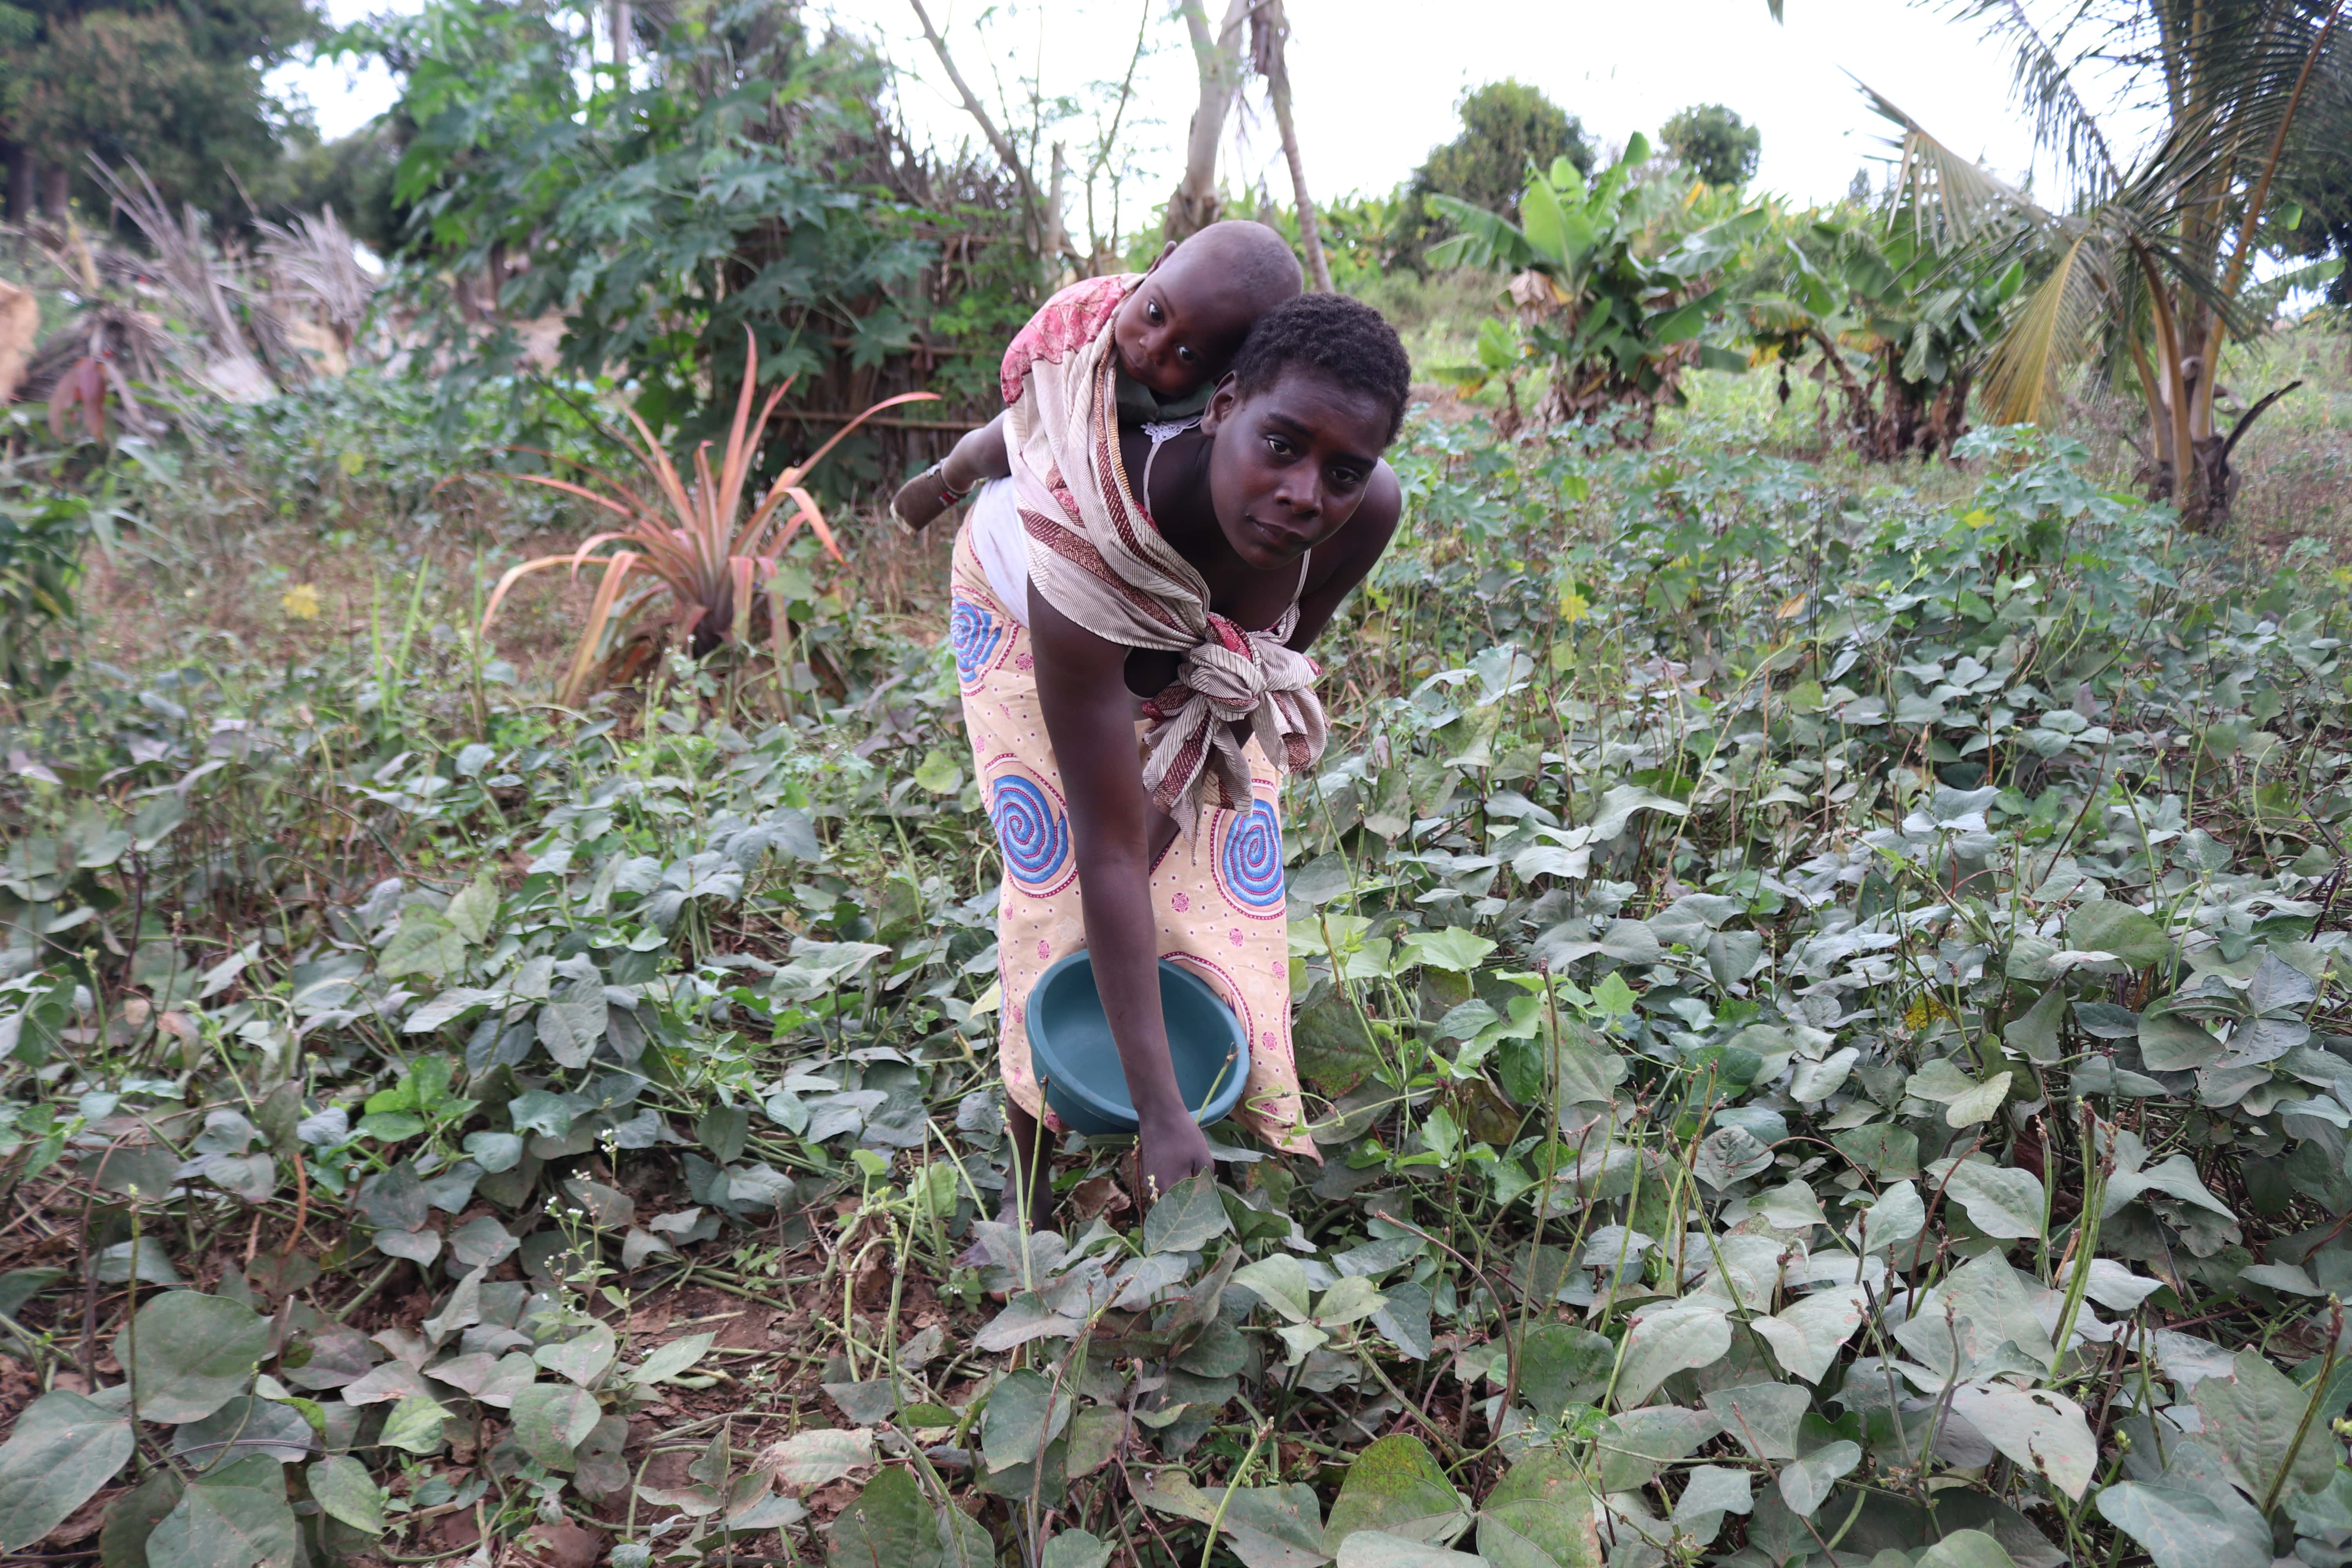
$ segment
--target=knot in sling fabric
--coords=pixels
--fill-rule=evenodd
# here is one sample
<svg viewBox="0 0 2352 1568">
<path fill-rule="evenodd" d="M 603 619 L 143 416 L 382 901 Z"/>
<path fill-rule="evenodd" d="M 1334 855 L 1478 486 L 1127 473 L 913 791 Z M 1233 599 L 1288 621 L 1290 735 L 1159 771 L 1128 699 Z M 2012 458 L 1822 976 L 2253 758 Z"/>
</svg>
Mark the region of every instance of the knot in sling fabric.
<svg viewBox="0 0 2352 1568">
<path fill-rule="evenodd" d="M 1205 580 L 1161 534 L 1127 483 L 1118 441 L 1113 314 L 1141 277 L 1089 279 L 1058 294 L 1012 342 L 1003 366 L 1013 477 L 1033 580 L 1058 612 L 1110 643 L 1181 653 L 1177 682 L 1148 702 L 1143 781 L 1156 805 L 1192 835 L 1204 807 L 1244 807 L 1251 798 L 1250 770 L 1231 726 L 1244 723 L 1272 764 L 1284 772 L 1310 766 L 1325 748 L 1328 722 L 1313 689 L 1315 663 L 1285 644 L 1298 621 L 1297 595 L 1274 627 L 1254 633 L 1211 611 Z"/>
</svg>

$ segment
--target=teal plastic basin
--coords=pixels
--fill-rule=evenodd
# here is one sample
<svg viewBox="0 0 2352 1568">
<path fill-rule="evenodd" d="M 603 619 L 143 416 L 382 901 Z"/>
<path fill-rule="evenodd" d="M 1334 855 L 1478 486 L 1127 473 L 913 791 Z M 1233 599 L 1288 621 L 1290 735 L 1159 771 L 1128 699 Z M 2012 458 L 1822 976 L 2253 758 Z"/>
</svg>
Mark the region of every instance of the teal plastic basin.
<svg viewBox="0 0 2352 1568">
<path fill-rule="evenodd" d="M 1025 1018 L 1034 1070 L 1044 1084 L 1047 1103 L 1066 1127 L 1086 1134 L 1132 1134 L 1139 1123 L 1087 952 L 1080 950 L 1055 963 L 1041 976 L 1030 994 Z M 1250 1065 L 1248 1040 L 1233 1012 L 1201 977 L 1163 957 L 1158 965 L 1163 1018 L 1178 1083 L 1185 1103 L 1203 1127 L 1222 1121 L 1240 1103 Z"/>
</svg>

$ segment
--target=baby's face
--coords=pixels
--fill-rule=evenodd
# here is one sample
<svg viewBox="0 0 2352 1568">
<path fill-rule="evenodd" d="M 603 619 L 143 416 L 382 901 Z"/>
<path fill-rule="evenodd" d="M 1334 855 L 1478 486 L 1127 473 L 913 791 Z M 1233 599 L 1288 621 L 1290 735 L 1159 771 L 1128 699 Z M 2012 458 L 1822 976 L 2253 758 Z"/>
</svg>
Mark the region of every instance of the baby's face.
<svg viewBox="0 0 2352 1568">
<path fill-rule="evenodd" d="M 1181 252 L 1167 258 L 1127 299 L 1114 319 L 1114 341 L 1123 368 L 1129 375 L 1166 400 L 1184 397 L 1224 374 L 1254 320 L 1206 275 L 1210 268 L 1185 266 Z"/>
</svg>

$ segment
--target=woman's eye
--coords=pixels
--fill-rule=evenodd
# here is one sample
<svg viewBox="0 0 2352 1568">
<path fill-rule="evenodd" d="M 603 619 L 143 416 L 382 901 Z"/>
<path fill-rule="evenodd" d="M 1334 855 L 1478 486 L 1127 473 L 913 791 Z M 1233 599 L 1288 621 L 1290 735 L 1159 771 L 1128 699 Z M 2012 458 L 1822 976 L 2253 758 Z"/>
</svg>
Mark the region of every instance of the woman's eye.
<svg viewBox="0 0 2352 1568">
<path fill-rule="evenodd" d="M 1265 438 L 1270 454 L 1278 457 L 1287 457 L 1291 451 L 1290 443 L 1277 436 L 1270 436 Z"/>
</svg>

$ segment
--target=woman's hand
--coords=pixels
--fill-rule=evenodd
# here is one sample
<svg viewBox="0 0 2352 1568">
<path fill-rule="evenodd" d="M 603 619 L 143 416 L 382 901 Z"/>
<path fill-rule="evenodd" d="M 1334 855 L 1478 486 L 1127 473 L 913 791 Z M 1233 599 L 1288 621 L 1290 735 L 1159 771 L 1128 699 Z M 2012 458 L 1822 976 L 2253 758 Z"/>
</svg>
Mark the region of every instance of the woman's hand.
<svg viewBox="0 0 2352 1568">
<path fill-rule="evenodd" d="M 1188 1115 L 1166 1122 L 1142 1121 L 1139 1128 L 1139 1159 L 1147 1208 L 1170 1194 L 1177 1184 L 1212 1166 L 1209 1142 L 1200 1126 Z"/>
</svg>

